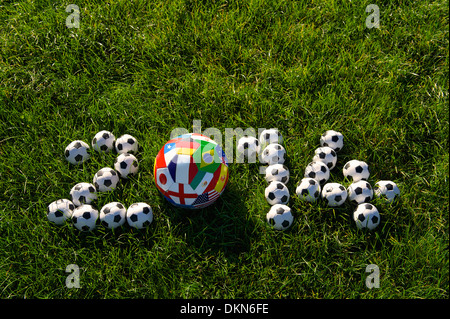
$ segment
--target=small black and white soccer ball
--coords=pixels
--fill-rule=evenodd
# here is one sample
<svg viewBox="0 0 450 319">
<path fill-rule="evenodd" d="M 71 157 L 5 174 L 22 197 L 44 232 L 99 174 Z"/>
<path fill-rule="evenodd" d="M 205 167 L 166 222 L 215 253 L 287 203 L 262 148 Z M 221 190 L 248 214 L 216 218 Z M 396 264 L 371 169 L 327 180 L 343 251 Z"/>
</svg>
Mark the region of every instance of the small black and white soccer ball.
<svg viewBox="0 0 450 319">
<path fill-rule="evenodd" d="M 366 162 L 357 160 L 350 160 L 345 164 L 343 168 L 343 172 L 344 178 L 345 178 L 350 181 L 356 182 L 362 180 L 366 180 L 369 178 L 370 174 L 368 165 Z"/>
<path fill-rule="evenodd" d="M 275 181 L 281 182 L 285 184 L 289 181 L 289 170 L 286 165 L 280 164 L 272 164 L 274 165 L 269 165 L 266 169 L 265 173 L 265 177 L 266 181 L 270 183 L 270 182 Z"/>
<path fill-rule="evenodd" d="M 360 181 L 352 183 L 347 189 L 348 194 L 348 198 L 352 203 L 359 204 L 365 203 L 370 201 L 373 197 L 373 190 L 369 182 L 368 182 L 364 180 L 360 180 Z"/>
<path fill-rule="evenodd" d="M 264 149 L 267 145 L 272 144 L 282 144 L 283 142 L 283 137 L 279 131 L 279 130 L 275 128 L 270 128 L 272 129 L 266 129 L 261 132 L 259 139 L 261 149 Z"/>
<path fill-rule="evenodd" d="M 292 225 L 294 218 L 290 208 L 286 205 L 282 204 L 276 204 L 271 207 L 269 211 L 266 215 L 267 222 L 273 229 L 278 230 L 286 230 Z"/>
<path fill-rule="evenodd" d="M 239 157 L 243 159 L 246 158 L 249 160 L 249 163 L 255 163 L 257 158 L 257 156 L 260 152 L 260 143 L 258 139 L 256 137 L 252 136 L 243 136 L 238 140 L 237 147 L 237 153 Z"/>
<path fill-rule="evenodd" d="M 47 217 L 49 221 L 57 225 L 63 225 L 65 221 L 71 217 L 75 208 L 75 206 L 70 200 L 66 199 L 59 199 L 49 204 L 47 208 Z"/>
<path fill-rule="evenodd" d="M 116 140 L 115 146 L 117 153 L 137 153 L 138 149 L 138 142 L 136 138 L 128 134 L 125 134 L 121 136 Z"/>
<path fill-rule="evenodd" d="M 97 199 L 97 193 L 94 185 L 90 183 L 89 183 L 81 182 L 83 183 L 78 183 L 71 188 L 70 194 L 71 200 L 75 206 L 79 206 L 85 204 L 89 204 L 93 202 L 93 201 Z"/>
<path fill-rule="evenodd" d="M 278 164 L 282 164 L 285 162 L 286 156 L 286 151 L 285 149 L 282 145 L 274 143 L 266 146 L 262 152 L 260 157 L 262 163 L 265 163 L 269 165 Z"/>
<path fill-rule="evenodd" d="M 314 179 L 320 183 L 320 185 L 324 185 L 328 180 L 330 176 L 330 172 L 328 166 L 324 163 L 320 161 L 314 161 L 309 163 L 305 169 L 305 172 L 304 177 L 308 177 Z"/>
<path fill-rule="evenodd" d="M 96 228 L 96 224 L 99 214 L 98 210 L 91 205 L 85 204 L 78 207 L 74 209 L 72 216 L 72 222 L 75 227 L 79 230 L 85 232 L 94 230 Z"/>
<path fill-rule="evenodd" d="M 267 201 L 270 205 L 281 204 L 286 204 L 289 202 L 290 196 L 289 191 L 286 185 L 280 182 L 274 181 L 270 183 L 269 184 L 265 190 L 265 197 Z"/>
<path fill-rule="evenodd" d="M 79 140 L 75 140 L 70 143 L 65 149 L 65 150 L 64 154 L 67 161 L 72 164 L 78 165 L 84 162 L 90 158 L 89 149 L 89 145 L 83 141 Z"/>
<path fill-rule="evenodd" d="M 126 219 L 126 209 L 122 203 L 118 202 L 110 202 L 101 208 L 99 217 L 102 225 L 110 229 L 116 228 L 121 226 L 125 223 Z"/>
<path fill-rule="evenodd" d="M 114 167 L 115 171 L 119 173 L 120 177 L 124 178 L 128 178 L 128 176 L 130 176 L 134 175 L 138 172 L 139 166 L 137 158 L 133 155 L 128 153 L 123 153 L 116 157 L 114 164 Z"/>
<path fill-rule="evenodd" d="M 320 161 L 326 164 L 329 169 L 332 170 L 335 166 L 337 162 L 337 155 L 335 151 L 331 148 L 326 146 L 322 147 L 320 147 L 315 150 L 315 154 L 313 158 L 313 161 Z"/>
<path fill-rule="evenodd" d="M 328 206 L 332 207 L 336 207 L 342 205 L 348 197 L 346 188 L 342 185 L 338 183 L 327 183 L 322 187 L 322 191 L 321 194 L 323 199 L 327 201 Z"/>
<path fill-rule="evenodd" d="M 91 143 L 94 150 L 98 152 L 103 152 L 107 153 L 113 150 L 114 149 L 115 137 L 111 132 L 105 130 L 99 131 L 101 132 L 96 133 Z"/>
<path fill-rule="evenodd" d="M 140 203 L 135 203 L 129 206 L 126 213 L 127 223 L 128 221 L 129 226 L 139 229 L 145 228 L 151 224 L 153 220 L 153 214 L 152 209 L 149 204 L 142 202 L 138 202 Z"/>
<path fill-rule="evenodd" d="M 344 144 L 344 138 L 342 134 L 342 133 L 332 130 L 327 130 L 326 132 L 322 134 L 320 138 L 320 142 L 321 146 L 326 146 L 331 147 L 334 151 L 338 152 L 343 148 Z"/>
<path fill-rule="evenodd" d="M 105 167 L 101 169 L 94 175 L 93 182 L 97 191 L 104 192 L 112 191 L 116 188 L 119 181 L 119 177 L 117 172 L 111 168 L 107 167 Z"/>
<path fill-rule="evenodd" d="M 318 199 L 319 199 L 321 192 L 321 187 L 319 183 L 315 179 L 307 177 L 304 177 L 300 182 L 296 189 L 296 193 L 299 198 L 300 199 L 309 202 L 314 202 Z"/>
<path fill-rule="evenodd" d="M 381 219 L 378 209 L 373 205 L 369 203 L 362 203 L 364 204 L 359 204 L 353 214 L 353 218 L 356 224 L 359 229 L 367 228 L 371 230 L 375 229 L 379 224 Z"/>
<path fill-rule="evenodd" d="M 400 197 L 400 190 L 396 183 L 392 181 L 388 180 L 381 180 L 375 183 L 374 190 L 376 196 L 379 197 L 386 199 L 389 202 L 393 202 L 399 195 Z"/>
</svg>

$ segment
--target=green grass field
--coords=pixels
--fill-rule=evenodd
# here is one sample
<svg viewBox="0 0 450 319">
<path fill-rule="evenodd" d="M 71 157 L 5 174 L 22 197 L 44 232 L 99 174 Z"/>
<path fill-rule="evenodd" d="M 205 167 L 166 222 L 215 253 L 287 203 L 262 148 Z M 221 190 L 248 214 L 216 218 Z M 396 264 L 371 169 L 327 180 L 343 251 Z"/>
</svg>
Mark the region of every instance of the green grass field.
<svg viewBox="0 0 450 319">
<path fill-rule="evenodd" d="M 379 1 L 380 28 L 367 29 L 365 8 L 370 2 L 256 0 L 235 2 L 227 1 L 75 1 L 81 12 L 80 28 L 67 28 L 65 7 L 73 2 L 35 1 L 0 1 L 0 298 L 449 298 L 449 119 L 449 22 L 448 1 Z M 293 194 L 324 130 L 333 129 L 343 132 L 346 141 L 330 180 L 345 184 L 341 168 L 350 159 L 362 159 L 370 165 L 372 186 L 379 179 L 390 179 L 398 183 L 403 196 L 392 205 L 375 201 L 383 218 L 379 227 L 373 232 L 358 231 L 351 217 L 354 207 L 349 203 L 333 210 L 322 203 L 306 204 L 293 195 L 290 202 L 296 221 L 286 233 L 270 230 L 264 218 L 269 206 L 264 199 L 265 182 L 257 164 L 230 164 L 230 178 L 226 191 L 212 207 L 194 212 L 173 208 L 159 194 L 153 182 L 152 168 L 155 156 L 176 126 L 192 130 L 193 120 L 201 120 L 203 130 L 212 126 L 224 133 L 226 128 L 278 128 L 284 136 L 291 178 L 287 186 Z M 59 198 L 68 198 L 70 189 L 76 182 L 89 181 L 102 166 L 112 166 L 116 154 L 94 155 L 81 167 L 71 166 L 63 157 L 65 146 L 77 138 L 89 143 L 96 132 L 110 129 L 117 137 L 128 132 L 139 140 L 140 175 L 120 185 L 114 193 L 99 196 L 98 208 L 110 201 L 121 201 L 127 206 L 138 201 L 148 202 L 154 210 L 154 223 L 142 232 L 126 228 L 113 232 L 99 226 L 93 233 L 81 234 L 70 224 L 60 227 L 52 226 L 46 219 L 46 205 Z M 65 268 L 71 263 L 80 266 L 80 288 L 67 289 Z M 365 284 L 368 264 L 380 267 L 380 288 L 368 289 Z"/>
</svg>

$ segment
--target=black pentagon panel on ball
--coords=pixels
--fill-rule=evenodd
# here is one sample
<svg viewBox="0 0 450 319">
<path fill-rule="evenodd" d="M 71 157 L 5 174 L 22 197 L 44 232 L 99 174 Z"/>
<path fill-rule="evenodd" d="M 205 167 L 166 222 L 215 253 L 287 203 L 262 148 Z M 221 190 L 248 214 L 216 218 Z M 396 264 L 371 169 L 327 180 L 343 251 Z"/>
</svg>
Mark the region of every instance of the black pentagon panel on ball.
<svg viewBox="0 0 450 319">
<path fill-rule="evenodd" d="M 130 216 L 130 220 L 134 222 L 137 222 L 138 218 L 139 217 L 135 214 L 133 214 Z"/>
<path fill-rule="evenodd" d="M 123 146 L 120 142 L 117 146 L 118 150 L 121 150 L 119 151 L 123 150 Z"/>
<path fill-rule="evenodd" d="M 86 203 L 86 197 L 82 195 L 83 196 L 79 196 L 79 199 L 78 199 L 80 203 Z"/>
<path fill-rule="evenodd" d="M 104 220 L 100 223 L 105 227 L 109 227 L 109 224 Z"/>
<path fill-rule="evenodd" d="M 138 167 L 138 163 L 135 161 L 133 161 L 133 165 L 132 163 L 133 167 Z"/>
<path fill-rule="evenodd" d="M 268 197 L 270 200 L 274 200 L 276 197 L 274 193 L 272 192 L 271 191 L 268 195 Z"/>
<path fill-rule="evenodd" d="M 106 151 L 108 149 L 107 145 L 101 145 L 100 148 L 102 151 Z"/>
<path fill-rule="evenodd" d="M 75 208 L 73 204 L 69 204 L 69 208 L 70 210 L 74 210 L 74 208 Z"/>
<path fill-rule="evenodd" d="M 326 155 L 324 152 L 321 152 L 317 155 L 319 155 L 319 158 L 324 159 L 325 159 Z"/>
<path fill-rule="evenodd" d="M 107 180 L 104 180 L 103 184 L 107 187 L 108 187 L 112 185 L 112 181 L 109 179 L 105 179 Z"/>
<path fill-rule="evenodd" d="M 364 213 L 363 215 L 362 213 L 358 215 L 358 220 L 362 222 L 366 219 L 365 218 Z"/>
<path fill-rule="evenodd" d="M 338 142 L 339 138 L 337 135 L 333 135 L 331 139 L 334 143 Z"/>
<path fill-rule="evenodd" d="M 122 169 L 126 169 L 128 165 L 127 164 L 126 162 L 121 162 L 120 165 L 121 170 Z"/>
<path fill-rule="evenodd" d="M 320 170 L 324 173 L 328 172 L 327 171 L 327 168 L 325 166 L 321 166 Z"/>
<path fill-rule="evenodd" d="M 290 224 L 288 220 L 284 220 L 281 225 L 285 228 L 287 228 L 289 225 Z"/>
<path fill-rule="evenodd" d="M 309 181 L 310 186 L 311 185 L 315 185 L 316 184 L 316 180 L 312 179 L 310 180 Z"/>
<path fill-rule="evenodd" d="M 65 156 L 66 158 L 69 157 L 70 153 L 69 150 L 65 150 Z"/>
<path fill-rule="evenodd" d="M 269 224 L 272 226 L 276 225 L 275 224 L 275 222 L 273 218 L 270 218 L 269 220 Z"/>
<path fill-rule="evenodd" d="M 314 172 L 309 172 L 308 175 L 308 177 L 313 178 L 317 177 L 316 176 L 316 173 Z"/>
<path fill-rule="evenodd" d="M 344 186 L 340 185 L 339 188 L 340 190 L 345 191 L 346 190 Z"/>
<path fill-rule="evenodd" d="M 81 143 L 80 142 L 76 142 L 74 145 L 74 148 L 78 149 L 82 147 Z"/>
<path fill-rule="evenodd" d="M 320 194 L 321 193 L 317 190 L 314 194 L 314 197 L 318 198 Z"/>
<path fill-rule="evenodd" d="M 75 161 L 79 162 L 82 161 L 83 157 L 83 156 L 79 154 L 74 157 Z"/>
<path fill-rule="evenodd" d="M 95 182 L 94 184 L 96 189 L 98 190 L 99 188 L 99 186 L 98 182 Z"/>
<path fill-rule="evenodd" d="M 89 212 L 84 212 L 82 216 L 83 216 L 84 219 L 90 219 L 91 217 L 91 213 Z"/>
<path fill-rule="evenodd" d="M 89 231 L 90 230 L 89 226 L 85 225 L 86 226 L 82 226 L 82 231 Z"/>
<path fill-rule="evenodd" d="M 246 141 L 243 145 L 244 149 L 248 149 L 249 147 L 249 145 Z"/>
<path fill-rule="evenodd" d="M 97 177 L 101 177 L 103 175 L 103 171 L 101 170 L 97 172 Z"/>
<path fill-rule="evenodd" d="M 265 140 L 269 140 L 270 139 L 270 135 L 271 134 L 267 133 L 265 135 Z"/>
<path fill-rule="evenodd" d="M 309 193 L 308 189 L 302 189 L 301 194 L 303 196 L 307 196 Z"/>
<path fill-rule="evenodd" d="M 368 210 L 372 210 L 373 209 L 373 205 L 371 204 L 365 204 L 365 208 Z"/>
<path fill-rule="evenodd" d="M 385 186 L 388 191 L 392 191 L 394 187 L 391 183 L 387 183 Z"/>
<path fill-rule="evenodd" d="M 147 220 L 142 223 L 143 227 L 146 227 L 150 225 L 150 221 Z"/>
<path fill-rule="evenodd" d="M 110 137 L 109 133 L 106 132 L 102 134 L 102 136 L 104 139 L 108 139 Z"/>
<path fill-rule="evenodd" d="M 284 213 L 285 210 L 281 207 L 279 207 L 278 209 L 277 207 L 276 213 L 280 215 Z"/>
<path fill-rule="evenodd" d="M 116 223 L 120 222 L 122 218 L 121 217 L 120 215 L 115 215 L 113 219 L 114 222 Z"/>
<path fill-rule="evenodd" d="M 128 144 L 133 145 L 134 144 L 134 140 L 131 138 L 130 138 L 127 140 Z"/>
<path fill-rule="evenodd" d="M 370 191 L 372 188 L 371 186 L 367 181 L 366 186 Z"/>
<path fill-rule="evenodd" d="M 90 185 L 88 189 L 90 193 L 95 193 L 95 188 L 91 186 Z"/>
<path fill-rule="evenodd" d="M 358 187 L 354 189 L 354 192 L 358 195 L 362 194 L 363 191 L 361 187 Z"/>
<path fill-rule="evenodd" d="M 364 201 L 365 202 L 369 202 L 371 199 L 371 197 L 369 196 L 367 196 Z"/>
<path fill-rule="evenodd" d="M 283 176 L 281 179 L 281 182 L 286 183 L 287 181 L 288 176 L 287 178 L 287 176 Z"/>
<path fill-rule="evenodd" d="M 357 166 L 356 168 L 355 166 L 355 171 L 358 173 L 362 173 L 363 169 L 361 166 Z"/>
<path fill-rule="evenodd" d="M 110 212 L 110 208 L 109 207 L 105 207 L 103 210 L 104 215 L 105 214 L 109 214 Z"/>
<path fill-rule="evenodd" d="M 278 175 L 278 169 L 273 169 L 271 173 L 271 174 L 275 176 L 276 175 Z"/>
<path fill-rule="evenodd" d="M 338 203 L 342 200 L 342 196 L 340 195 L 336 195 L 335 197 L 335 201 Z"/>
<path fill-rule="evenodd" d="M 63 216 L 63 212 L 59 210 L 58 210 L 53 214 L 57 217 L 62 217 Z"/>
<path fill-rule="evenodd" d="M 281 199 L 282 202 L 286 202 L 288 199 L 287 195 L 283 195 Z"/>
<path fill-rule="evenodd" d="M 350 167 L 350 163 L 348 163 L 344 166 L 344 170 L 345 168 L 346 170 Z"/>
<path fill-rule="evenodd" d="M 124 207 L 121 203 L 117 203 L 116 205 L 119 209 L 123 209 Z"/>
<path fill-rule="evenodd" d="M 97 139 L 95 136 L 92 140 L 92 144 L 96 144 L 97 143 Z"/>
<path fill-rule="evenodd" d="M 285 187 L 284 184 L 281 183 L 277 183 L 277 184 L 276 188 L 279 189 L 283 189 Z"/>
<path fill-rule="evenodd" d="M 72 217 L 72 221 L 75 225 L 77 222 L 77 217 L 75 216 L 76 217 Z"/>
<path fill-rule="evenodd" d="M 145 214 L 149 214 L 150 212 L 150 208 L 148 207 L 144 207 L 143 210 L 144 215 Z"/>
<path fill-rule="evenodd" d="M 377 217 L 379 216 L 373 216 L 372 219 L 371 218 L 373 224 L 379 223 L 378 222 L 379 218 Z"/>
<path fill-rule="evenodd" d="M 116 170 L 111 169 L 110 171 L 111 175 L 116 176 L 117 175 L 115 171 Z"/>
</svg>

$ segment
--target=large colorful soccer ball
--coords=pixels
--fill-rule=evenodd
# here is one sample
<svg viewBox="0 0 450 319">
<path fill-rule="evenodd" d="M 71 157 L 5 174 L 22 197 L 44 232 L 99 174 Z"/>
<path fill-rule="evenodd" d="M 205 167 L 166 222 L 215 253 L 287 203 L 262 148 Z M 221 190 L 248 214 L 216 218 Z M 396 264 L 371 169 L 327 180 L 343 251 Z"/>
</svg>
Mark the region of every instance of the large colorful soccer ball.
<svg viewBox="0 0 450 319">
<path fill-rule="evenodd" d="M 115 146 L 117 153 L 121 154 L 124 153 L 137 153 L 138 149 L 138 143 L 136 138 L 128 134 L 125 134 L 121 136 L 116 140 Z"/>
<path fill-rule="evenodd" d="M 89 148 L 89 145 L 83 141 L 79 140 L 75 140 L 70 143 L 65 149 L 65 153 L 64 154 L 67 161 L 72 164 L 78 165 L 84 162 L 88 159 L 89 159 L 90 155 L 88 152 Z"/>
<path fill-rule="evenodd" d="M 320 161 L 314 161 L 310 163 L 309 163 L 305 169 L 305 172 L 304 177 L 308 177 L 314 179 L 320 183 L 320 185 L 324 185 L 328 180 L 330 176 L 330 172 L 328 166 L 324 163 Z"/>
<path fill-rule="evenodd" d="M 322 147 L 320 147 L 315 150 L 315 154 L 313 158 L 313 161 L 320 161 L 326 164 L 331 171 L 335 166 L 337 162 L 337 155 L 335 151 L 331 148 L 326 146 Z"/>
<path fill-rule="evenodd" d="M 342 134 L 342 133 L 332 130 L 327 130 L 320 138 L 320 142 L 321 146 L 326 146 L 331 147 L 334 151 L 338 152 L 339 151 L 343 148 L 344 144 L 344 138 Z"/>
<path fill-rule="evenodd" d="M 356 204 L 360 204 L 371 201 L 373 197 L 373 190 L 369 182 L 368 182 L 364 180 L 360 180 L 360 181 L 352 183 L 347 189 L 348 193 L 348 199 L 352 202 Z"/>
<path fill-rule="evenodd" d="M 343 174 L 345 178 L 354 182 L 356 182 L 360 180 L 366 180 L 369 178 L 370 174 L 368 164 L 365 162 L 357 160 L 350 160 L 344 165 L 343 170 Z"/>
<path fill-rule="evenodd" d="M 262 152 L 260 158 L 261 156 L 261 162 L 270 165 L 277 164 L 282 164 L 285 162 L 286 152 L 285 148 L 281 145 L 276 143 L 272 143 L 272 144 L 267 145 Z"/>
<path fill-rule="evenodd" d="M 133 155 L 128 153 L 123 153 L 116 157 L 114 164 L 114 167 L 115 171 L 119 173 L 120 177 L 124 178 L 128 178 L 128 176 L 131 176 L 136 174 L 138 170 L 139 166 L 137 158 Z"/>
<path fill-rule="evenodd" d="M 294 218 L 292 214 L 291 210 L 287 205 L 279 204 L 274 204 L 266 215 L 267 222 L 271 226 L 276 230 L 286 230 L 292 225 Z"/>
<path fill-rule="evenodd" d="M 281 164 L 274 164 L 269 166 L 268 166 L 265 171 L 265 178 L 267 182 L 277 181 L 286 184 L 289 180 L 289 170 L 285 165 Z"/>
<path fill-rule="evenodd" d="M 115 137 L 111 132 L 105 130 L 99 131 L 101 132 L 96 133 L 94 137 L 91 142 L 93 149 L 98 152 L 103 152 L 107 153 L 114 149 Z"/>
<path fill-rule="evenodd" d="M 178 207 L 192 209 L 196 209 L 209 206 L 217 200 L 224 190 L 228 181 L 228 165 L 225 153 L 217 143 L 208 137 L 197 133 L 190 133 L 181 135 L 168 141 L 161 149 L 156 157 L 154 168 L 154 177 L 157 188 L 170 203 Z"/>
<path fill-rule="evenodd" d="M 400 196 L 400 190 L 397 185 L 397 184 L 392 181 L 386 180 L 381 180 L 376 183 L 374 187 L 375 196 L 385 198 L 388 202 L 392 202 L 393 201 L 399 196 Z"/>
<path fill-rule="evenodd" d="M 249 161 L 249 163 L 255 163 L 257 158 L 257 156 L 260 152 L 260 144 L 257 138 L 252 136 L 243 136 L 238 140 L 237 147 L 237 154 L 241 160 L 242 159 L 247 158 Z"/>
<path fill-rule="evenodd" d="M 339 206 L 343 204 L 347 198 L 347 191 L 344 186 L 338 183 L 328 183 L 323 186 L 322 191 L 322 198 L 326 200 L 328 205 L 328 206 L 333 207 Z"/>
<path fill-rule="evenodd" d="M 116 202 L 111 202 L 101 207 L 99 218 L 102 225 L 110 229 L 113 229 L 121 226 L 125 223 L 126 219 L 126 209 L 122 203 Z"/>
<path fill-rule="evenodd" d="M 91 231 L 95 229 L 97 220 L 99 215 L 98 211 L 90 205 L 86 204 L 78 207 L 74 209 L 72 216 L 72 220 L 73 224 L 78 230 L 86 232 L 87 231 Z"/>
<path fill-rule="evenodd" d="M 318 199 L 319 199 L 321 191 L 321 187 L 319 183 L 315 179 L 307 177 L 304 177 L 300 182 L 296 189 L 296 193 L 299 198 L 299 199 L 310 202 L 314 202 Z"/>
<path fill-rule="evenodd" d="M 47 217 L 49 221 L 57 225 L 63 225 L 65 221 L 71 217 L 75 208 L 75 206 L 70 200 L 66 199 L 59 199 L 49 204 L 47 210 Z"/>
<path fill-rule="evenodd" d="M 153 213 L 151 208 L 149 204 L 142 202 L 134 203 L 127 208 L 126 215 L 127 221 L 130 226 L 137 229 L 142 229 L 146 227 L 152 223 L 153 219 Z"/>
<path fill-rule="evenodd" d="M 366 228 L 372 230 L 378 226 L 380 222 L 380 215 L 378 209 L 373 205 L 369 203 L 364 203 L 359 205 L 356 209 L 353 214 L 353 218 L 356 224 L 359 229 Z"/>
<path fill-rule="evenodd" d="M 74 185 L 70 192 L 71 200 L 75 205 L 75 206 L 79 206 L 83 204 L 89 204 L 93 201 L 97 199 L 97 193 L 94 185 L 89 183 L 81 182 L 83 183 L 78 183 Z"/>
<path fill-rule="evenodd" d="M 104 192 L 112 191 L 116 188 L 119 181 L 119 177 L 116 171 L 111 168 L 107 167 L 105 167 L 101 169 L 94 175 L 93 182 L 94 186 L 95 185 L 97 191 Z"/>
<path fill-rule="evenodd" d="M 266 187 L 265 192 L 265 197 L 267 201 L 270 205 L 281 204 L 286 204 L 289 202 L 290 196 L 289 191 L 286 185 L 280 182 L 274 181 L 273 181 Z"/>
<path fill-rule="evenodd" d="M 264 149 L 267 145 L 272 144 L 282 144 L 283 142 L 283 138 L 281 134 L 278 129 L 273 128 L 271 129 L 266 129 L 261 132 L 259 139 L 261 149 Z"/>
</svg>

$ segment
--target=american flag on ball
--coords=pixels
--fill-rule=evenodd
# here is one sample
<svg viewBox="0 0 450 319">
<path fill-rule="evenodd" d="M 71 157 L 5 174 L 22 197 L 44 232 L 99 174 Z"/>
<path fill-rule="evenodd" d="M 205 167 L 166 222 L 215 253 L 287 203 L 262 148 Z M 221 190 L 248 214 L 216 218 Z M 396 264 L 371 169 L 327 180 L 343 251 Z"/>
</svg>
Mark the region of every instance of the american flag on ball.
<svg viewBox="0 0 450 319">
<path fill-rule="evenodd" d="M 220 146 L 214 141 L 208 137 L 197 133 L 190 133 L 181 135 L 168 141 L 161 149 L 155 158 L 154 173 L 155 182 L 158 189 L 169 202 L 178 207 L 194 209 L 206 207 L 210 205 L 216 201 L 224 190 L 228 181 L 228 163 L 224 152 Z"/>
</svg>

